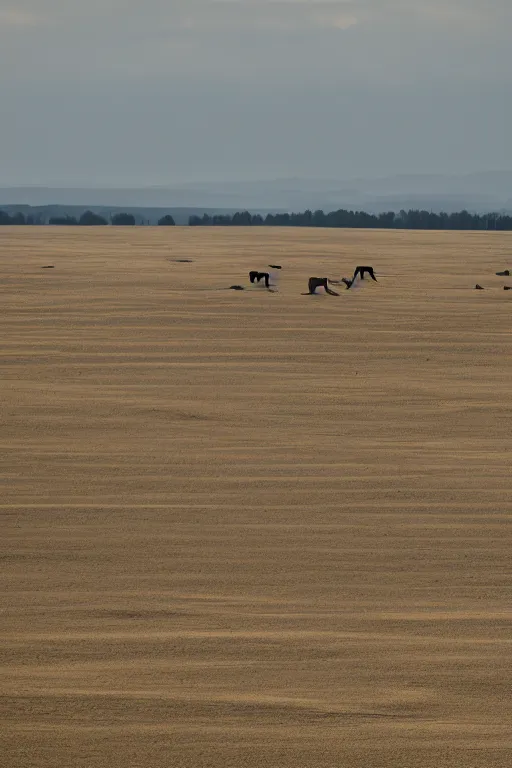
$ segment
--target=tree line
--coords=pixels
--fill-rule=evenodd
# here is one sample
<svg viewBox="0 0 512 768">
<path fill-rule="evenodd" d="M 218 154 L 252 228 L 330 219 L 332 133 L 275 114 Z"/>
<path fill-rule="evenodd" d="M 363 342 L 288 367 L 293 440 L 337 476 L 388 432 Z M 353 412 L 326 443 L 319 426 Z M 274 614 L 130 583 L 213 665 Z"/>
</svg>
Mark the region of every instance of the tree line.
<svg viewBox="0 0 512 768">
<path fill-rule="evenodd" d="M 512 231 L 512 216 L 498 213 L 473 214 L 465 210 L 455 213 L 435 213 L 431 211 L 414 209 L 376 214 L 342 209 L 330 212 L 306 210 L 302 213 L 270 213 L 265 216 L 244 211 L 228 214 L 209 215 L 205 213 L 202 217 L 195 215 L 189 216 L 189 226 L 250 226 L 360 228 L 438 230 Z M 49 219 L 47 224 L 58 226 L 105 226 L 109 224 L 116 226 L 136 226 L 135 216 L 130 213 L 119 212 L 107 218 L 97 213 L 87 210 L 80 217 L 68 216 L 56 216 Z M 41 225 L 45 223 L 40 215 L 25 215 L 21 212 L 10 214 L 0 209 L 0 225 Z M 158 220 L 159 226 L 175 226 L 175 221 L 169 213 Z"/>
<path fill-rule="evenodd" d="M 48 220 L 48 225 L 65 226 L 105 226 L 109 224 L 116 226 L 136 226 L 136 219 L 132 214 L 120 212 L 111 216 L 109 221 L 103 216 L 87 209 L 79 218 L 67 215 L 52 217 Z M 41 215 L 25 215 L 20 212 L 15 213 L 11 215 L 0 209 L 0 225 L 15 225 L 19 226 L 28 225 L 39 225 L 43 224 Z M 171 215 L 166 215 L 158 220 L 158 225 L 163 226 L 175 226 L 175 221 Z"/>
<path fill-rule="evenodd" d="M 264 217 L 259 214 L 252 214 L 247 211 L 239 212 L 232 215 L 211 215 L 205 214 L 201 217 L 194 215 L 189 218 L 189 226 L 267 226 L 290 227 L 296 226 L 309 227 L 401 229 L 436 230 L 492 230 L 507 231 L 512 230 L 512 216 L 494 213 L 480 215 L 472 214 L 465 210 L 451 214 L 412 209 L 408 211 L 402 210 L 397 214 L 393 212 L 370 214 L 365 211 L 339 210 L 326 213 L 321 210 L 314 211 L 308 210 L 302 213 L 269 213 Z"/>
</svg>

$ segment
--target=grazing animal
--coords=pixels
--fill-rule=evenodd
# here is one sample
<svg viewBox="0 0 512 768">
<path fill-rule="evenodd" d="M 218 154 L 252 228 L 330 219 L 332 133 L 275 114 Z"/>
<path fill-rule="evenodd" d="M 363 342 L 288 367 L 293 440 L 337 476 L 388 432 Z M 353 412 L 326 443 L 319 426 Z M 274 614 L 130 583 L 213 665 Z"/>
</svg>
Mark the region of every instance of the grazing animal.
<svg viewBox="0 0 512 768">
<path fill-rule="evenodd" d="M 350 288 L 353 284 L 358 274 L 361 278 L 362 281 L 366 272 L 370 275 L 371 279 L 377 282 L 374 272 L 373 268 L 369 266 L 357 266 L 354 272 L 354 274 L 349 286 L 346 280 L 343 281 L 347 284 L 347 288 Z"/>
<path fill-rule="evenodd" d="M 503 270 L 505 271 L 497 272 L 496 275 L 499 276 L 510 276 L 510 270 Z"/>
<path fill-rule="evenodd" d="M 261 280 L 264 280 L 266 289 L 270 289 L 270 277 L 269 273 L 256 271 L 251 271 L 249 274 L 249 278 L 251 283 L 256 283 L 254 282 L 260 283 Z"/>
<path fill-rule="evenodd" d="M 311 295 L 315 294 L 317 288 L 323 287 L 328 295 L 339 296 L 339 294 L 329 289 L 328 284 L 328 278 L 311 277 L 308 282 L 308 293 L 303 293 L 300 295 Z"/>
<path fill-rule="evenodd" d="M 504 286 L 504 290 L 512 290 L 512 286 Z"/>
</svg>

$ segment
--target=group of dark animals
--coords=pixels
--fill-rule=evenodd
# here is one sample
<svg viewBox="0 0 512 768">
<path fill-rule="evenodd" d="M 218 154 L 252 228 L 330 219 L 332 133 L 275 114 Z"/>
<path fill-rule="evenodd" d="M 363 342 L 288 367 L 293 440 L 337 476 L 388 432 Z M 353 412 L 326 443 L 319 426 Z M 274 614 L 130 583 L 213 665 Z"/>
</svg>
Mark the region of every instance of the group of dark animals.
<svg viewBox="0 0 512 768">
<path fill-rule="evenodd" d="M 501 271 L 496 273 L 497 277 L 498 276 L 504 277 L 503 276 L 509 277 L 511 273 L 510 274 L 510 270 L 506 269 L 508 270 Z M 483 286 L 479 285 L 481 284 L 476 284 L 475 287 L 476 290 L 484 290 Z M 505 291 L 512 290 L 512 286 L 505 285 L 503 288 Z"/>
<path fill-rule="evenodd" d="M 349 290 L 358 276 L 363 280 L 366 273 L 377 283 L 373 268 L 369 266 L 357 266 L 352 279 L 343 278 L 338 281 L 326 278 L 311 277 L 308 282 L 308 292 L 300 295 L 311 295 L 315 294 L 317 289 L 322 288 L 330 295 L 339 296 L 339 294 L 329 288 L 329 284 L 345 284 L 347 290 Z M 260 272 L 256 270 L 249 271 L 249 277 L 251 284 L 258 283 L 264 281 L 265 287 L 271 291 L 270 276 L 269 272 Z M 268 265 L 273 269 L 281 269 L 280 265 Z M 232 286 L 233 289 L 241 289 L 241 286 Z"/>
<path fill-rule="evenodd" d="M 339 281 L 331 280 L 327 278 L 321 278 L 313 277 L 309 279 L 308 286 L 308 292 L 301 295 L 311 295 L 315 294 L 317 288 L 323 287 L 328 294 L 338 296 L 339 294 L 332 290 L 328 286 L 329 283 L 338 285 L 342 283 L 345 284 L 347 290 L 350 289 L 357 277 L 360 276 L 361 280 L 364 280 L 364 276 L 367 272 L 373 281 L 377 282 L 372 266 L 357 266 L 352 279 L 343 278 Z"/>
</svg>

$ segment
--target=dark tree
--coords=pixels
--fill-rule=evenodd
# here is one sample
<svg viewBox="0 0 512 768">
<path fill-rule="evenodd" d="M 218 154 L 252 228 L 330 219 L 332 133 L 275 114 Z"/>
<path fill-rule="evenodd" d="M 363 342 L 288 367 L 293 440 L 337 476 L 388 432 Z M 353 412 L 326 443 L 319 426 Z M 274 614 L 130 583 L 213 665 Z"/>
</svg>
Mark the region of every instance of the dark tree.
<svg viewBox="0 0 512 768">
<path fill-rule="evenodd" d="M 89 210 L 83 213 L 79 220 L 78 224 L 81 226 L 92 226 L 107 225 L 107 220 L 99 214 L 96 214 Z"/>
<path fill-rule="evenodd" d="M 135 226 L 136 221 L 134 215 L 127 213 L 122 212 L 115 214 L 111 217 L 111 221 L 112 225 L 117 226 Z"/>
<path fill-rule="evenodd" d="M 175 226 L 175 222 L 173 218 L 170 214 L 164 216 L 158 220 L 158 225 L 161 226 Z"/>
<path fill-rule="evenodd" d="M 307 209 L 302 215 L 302 220 L 300 226 L 312 227 L 313 218 L 313 214 L 311 210 Z"/>
<path fill-rule="evenodd" d="M 49 219 L 49 225 L 62 226 L 68 225 L 69 226 L 74 226 L 78 225 L 78 221 L 75 217 L 67 216 L 62 217 L 53 217 Z"/>
<path fill-rule="evenodd" d="M 214 226 L 228 226 L 232 224 L 232 217 L 228 215 L 215 215 L 210 219 L 210 223 Z M 210 218 L 205 215 L 203 216 L 203 220 Z"/>
<path fill-rule="evenodd" d="M 395 212 L 388 212 L 379 214 L 378 221 L 378 226 L 382 228 L 393 228 L 395 221 Z"/>
<path fill-rule="evenodd" d="M 326 227 L 326 218 L 323 210 L 316 210 L 313 215 L 312 226 L 317 227 Z"/>
<path fill-rule="evenodd" d="M 512 216 L 508 215 L 502 215 L 497 217 L 495 225 L 495 229 L 503 231 L 508 230 L 508 231 L 512 230 Z"/>
<path fill-rule="evenodd" d="M 231 220 L 231 224 L 235 226 L 250 226 L 252 223 L 252 218 L 251 214 L 247 211 L 239 212 L 234 214 Z"/>
<path fill-rule="evenodd" d="M 200 218 L 196 216 L 197 217 L 192 217 L 195 221 L 196 225 L 205 226 L 211 226 L 214 222 L 214 217 L 209 216 L 208 214 L 204 213 L 202 217 Z"/>
</svg>

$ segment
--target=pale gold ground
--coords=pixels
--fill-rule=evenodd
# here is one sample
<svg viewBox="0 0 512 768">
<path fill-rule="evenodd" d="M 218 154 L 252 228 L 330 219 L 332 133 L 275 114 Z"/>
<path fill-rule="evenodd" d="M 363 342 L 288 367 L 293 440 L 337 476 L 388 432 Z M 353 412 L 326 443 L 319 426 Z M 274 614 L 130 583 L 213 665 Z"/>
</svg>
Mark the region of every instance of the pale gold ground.
<svg viewBox="0 0 512 768">
<path fill-rule="evenodd" d="M 512 266 L 512 235 L 332 230 L 1 227 L 0 231 L 2 524 L 0 764 L 8 768 L 505 768 L 512 766 L 512 295 L 495 272 Z M 379 280 L 338 296 L 301 297 L 310 276 L 342 277 L 359 264 L 373 264 Z M 251 287 L 246 273 L 272 263 L 283 264 L 279 294 Z M 246 284 L 245 292 L 213 291 L 235 283 Z"/>
</svg>

